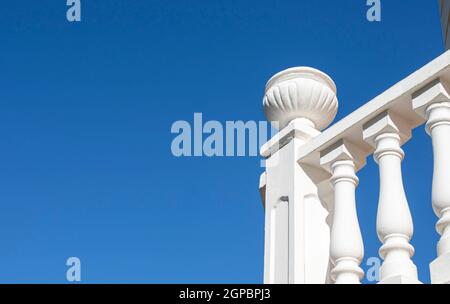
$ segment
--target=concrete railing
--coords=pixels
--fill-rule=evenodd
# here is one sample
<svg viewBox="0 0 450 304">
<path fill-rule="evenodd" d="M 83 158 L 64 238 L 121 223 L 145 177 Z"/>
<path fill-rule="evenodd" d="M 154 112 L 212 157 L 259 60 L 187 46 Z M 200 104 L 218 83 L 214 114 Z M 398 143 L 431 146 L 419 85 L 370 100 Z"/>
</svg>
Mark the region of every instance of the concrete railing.
<svg viewBox="0 0 450 304">
<path fill-rule="evenodd" d="M 414 249 L 410 242 L 413 235 L 413 222 L 404 190 L 401 165 L 404 154 L 401 146 L 411 139 L 411 130 L 425 123 L 433 144 L 434 170 L 432 193 L 432 206 L 439 219 L 436 226 L 441 238 L 437 246 L 437 257 L 430 265 L 432 283 L 450 283 L 450 52 L 447 52 L 330 127 L 338 108 L 335 83 L 326 74 L 314 69 L 301 67 L 285 70 L 272 77 L 267 84 L 263 104 L 267 119 L 280 128 L 279 132 L 261 148 L 261 154 L 266 160 L 266 170 L 260 177 L 260 188 L 265 208 L 265 283 L 359 283 L 364 275 L 360 265 L 364 255 L 363 241 L 356 210 L 355 191 L 358 184 L 357 172 L 363 168 L 367 157 L 373 155 L 379 167 L 380 188 L 377 218 L 377 231 L 381 244 L 379 252 L 383 262 L 381 268 L 380 283 L 419 283 L 416 266 L 413 261 Z"/>
</svg>

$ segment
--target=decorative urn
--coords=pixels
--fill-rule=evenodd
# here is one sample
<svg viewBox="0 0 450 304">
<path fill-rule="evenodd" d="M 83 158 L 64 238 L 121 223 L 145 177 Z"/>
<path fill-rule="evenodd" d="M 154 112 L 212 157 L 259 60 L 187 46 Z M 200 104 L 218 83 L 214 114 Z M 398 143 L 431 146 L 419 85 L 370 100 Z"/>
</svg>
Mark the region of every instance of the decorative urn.
<svg viewBox="0 0 450 304">
<path fill-rule="evenodd" d="M 320 131 L 329 126 L 334 119 L 336 115 L 338 107 L 338 101 L 336 95 L 336 86 L 332 79 L 324 73 L 316 69 L 308 67 L 293 67 L 278 73 L 271 78 L 267 83 L 263 100 L 263 104 L 266 117 L 276 129 L 281 129 L 288 125 L 293 120 L 299 121 Z"/>
</svg>

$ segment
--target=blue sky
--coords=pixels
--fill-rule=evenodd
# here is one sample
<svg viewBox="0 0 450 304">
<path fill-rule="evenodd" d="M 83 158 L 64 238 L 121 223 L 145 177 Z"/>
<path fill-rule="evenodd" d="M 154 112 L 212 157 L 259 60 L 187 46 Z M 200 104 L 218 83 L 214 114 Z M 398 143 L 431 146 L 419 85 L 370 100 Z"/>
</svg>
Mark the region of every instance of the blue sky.
<svg viewBox="0 0 450 304">
<path fill-rule="evenodd" d="M 261 283 L 263 276 L 264 217 L 258 191 L 261 170 L 258 157 L 176 158 L 171 154 L 171 124 L 177 120 L 193 121 L 193 112 L 202 112 L 204 120 L 263 120 L 262 97 L 265 83 L 274 73 L 292 66 L 307 65 L 323 70 L 336 81 L 340 106 L 337 121 L 442 53 L 443 49 L 437 1 L 423 0 L 382 0 L 382 23 L 369 23 L 366 19 L 366 1 L 334 1 L 298 0 L 294 1 L 200 0 L 193 1 L 133 0 L 82 0 L 82 22 L 66 22 L 66 0 L 20 0 L 2 2 L 0 12 L 0 282 L 66 283 L 66 258 L 76 256 L 82 261 L 82 283 L 127 283 Z M 412 140 L 405 145 L 404 181 L 415 224 L 415 259 L 421 281 L 429 281 L 428 263 L 435 258 L 435 246 L 438 239 L 430 199 L 432 168 L 431 142 L 422 128 L 417 128 Z M 372 158 L 359 174 L 360 185 L 357 191 L 357 204 L 367 257 L 376 256 L 379 245 L 374 227 L 378 194 L 378 172 Z"/>
</svg>

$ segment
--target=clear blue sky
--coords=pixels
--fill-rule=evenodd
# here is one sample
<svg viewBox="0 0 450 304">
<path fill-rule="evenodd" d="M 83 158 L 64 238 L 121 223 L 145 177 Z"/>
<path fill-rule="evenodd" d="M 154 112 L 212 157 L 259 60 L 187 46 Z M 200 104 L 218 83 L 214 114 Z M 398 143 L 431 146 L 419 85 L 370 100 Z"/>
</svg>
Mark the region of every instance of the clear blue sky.
<svg viewBox="0 0 450 304">
<path fill-rule="evenodd" d="M 2 1 L 0 14 L 0 282 L 65 282 L 67 258 L 75 255 L 82 260 L 82 282 L 241 283 L 261 283 L 263 276 L 263 251 L 264 217 L 258 191 L 261 170 L 258 157 L 226 158 L 176 158 L 172 156 L 170 127 L 175 120 L 193 120 L 193 112 L 202 112 L 205 120 L 263 120 L 262 96 L 265 83 L 271 75 L 287 67 L 305 65 L 323 70 L 336 81 L 340 103 L 339 120 L 443 52 L 437 0 L 382 0 L 382 23 L 369 23 L 366 19 L 366 1 L 297 0 L 293 1 L 201 0 L 192 1 L 118 0 L 82 0 L 82 22 L 74 24 L 66 21 L 66 0 Z M 438 236 L 434 229 L 435 220 L 430 201 L 432 169 L 431 141 L 420 127 L 405 148 L 404 181 L 415 223 L 415 259 L 422 281 L 429 281 L 428 263 L 434 258 Z M 379 245 L 375 230 L 375 218 L 378 195 L 378 171 L 371 157 L 366 168 L 359 173 L 361 183 L 357 193 L 358 207 L 367 256 L 376 256 Z"/>
</svg>

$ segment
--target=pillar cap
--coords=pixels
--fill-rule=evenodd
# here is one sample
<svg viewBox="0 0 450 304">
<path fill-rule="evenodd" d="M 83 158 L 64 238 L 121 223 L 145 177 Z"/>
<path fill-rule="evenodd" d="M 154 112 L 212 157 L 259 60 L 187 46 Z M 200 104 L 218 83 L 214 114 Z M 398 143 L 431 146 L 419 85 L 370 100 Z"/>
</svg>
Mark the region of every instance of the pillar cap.
<svg viewBox="0 0 450 304">
<path fill-rule="evenodd" d="M 275 127 L 281 129 L 288 125 L 292 120 L 302 118 L 306 125 L 312 126 L 318 130 L 322 130 L 329 126 L 336 116 L 338 107 L 338 100 L 336 96 L 336 86 L 332 79 L 324 73 L 316 69 L 308 67 L 293 67 L 280 72 L 274 75 L 266 84 L 265 95 L 263 99 L 263 104 L 266 117 Z"/>
</svg>

